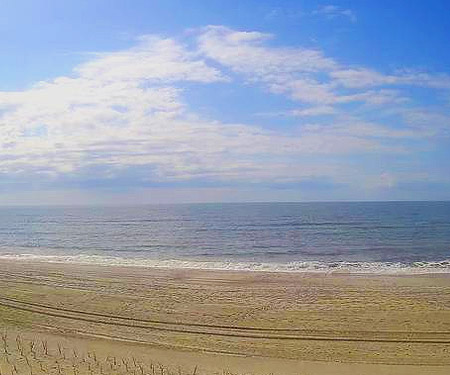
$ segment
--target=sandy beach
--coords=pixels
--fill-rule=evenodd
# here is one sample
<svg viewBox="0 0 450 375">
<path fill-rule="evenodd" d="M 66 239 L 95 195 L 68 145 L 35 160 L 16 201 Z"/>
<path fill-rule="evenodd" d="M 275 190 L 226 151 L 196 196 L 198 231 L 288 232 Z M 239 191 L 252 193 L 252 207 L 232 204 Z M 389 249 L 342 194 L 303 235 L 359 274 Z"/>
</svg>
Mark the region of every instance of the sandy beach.
<svg viewBox="0 0 450 375">
<path fill-rule="evenodd" d="M 88 353 L 93 350 L 100 356 L 119 356 L 163 363 L 171 368 L 191 373 L 196 366 L 198 374 L 221 373 L 225 370 L 233 373 L 280 374 L 447 374 L 450 370 L 450 274 L 404 275 L 382 275 L 279 273 L 185 270 L 42 263 L 0 260 L 0 329 L 8 334 L 8 341 L 19 335 L 24 340 L 47 340 L 53 348 L 61 345 L 70 353 Z"/>
</svg>

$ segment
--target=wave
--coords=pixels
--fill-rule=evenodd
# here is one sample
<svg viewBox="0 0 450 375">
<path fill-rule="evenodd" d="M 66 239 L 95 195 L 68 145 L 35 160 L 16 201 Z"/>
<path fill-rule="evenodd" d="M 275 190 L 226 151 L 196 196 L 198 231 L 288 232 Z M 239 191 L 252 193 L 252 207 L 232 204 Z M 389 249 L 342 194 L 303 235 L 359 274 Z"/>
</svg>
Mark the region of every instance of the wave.
<svg viewBox="0 0 450 375">
<path fill-rule="evenodd" d="M 128 258 L 82 254 L 74 255 L 41 255 L 22 253 L 24 254 L 1 254 L 0 259 L 6 260 L 27 261 L 38 262 L 111 266 L 139 267 L 173 269 L 192 269 L 215 270 L 242 271 L 282 272 L 301 273 L 351 273 L 382 274 L 418 274 L 441 273 L 450 273 L 450 259 L 433 262 L 414 262 L 410 263 L 392 262 L 357 262 L 339 261 L 331 262 L 309 261 L 299 261 L 280 263 L 256 262 L 216 261 L 169 259 Z"/>
</svg>

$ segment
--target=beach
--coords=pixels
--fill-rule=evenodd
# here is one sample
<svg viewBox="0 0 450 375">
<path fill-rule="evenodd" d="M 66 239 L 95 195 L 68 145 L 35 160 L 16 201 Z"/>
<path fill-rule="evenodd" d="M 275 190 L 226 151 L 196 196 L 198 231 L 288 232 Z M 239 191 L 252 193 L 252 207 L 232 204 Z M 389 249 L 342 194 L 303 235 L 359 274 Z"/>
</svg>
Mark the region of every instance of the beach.
<svg viewBox="0 0 450 375">
<path fill-rule="evenodd" d="M 248 272 L 84 265 L 25 261 L 0 260 L 0 320 L 3 330 L 26 337 L 46 337 L 49 341 L 64 342 L 67 347 L 75 346 L 79 352 L 92 350 L 117 355 L 129 353 L 142 358 L 154 358 L 175 368 L 192 369 L 198 366 L 198 373 L 213 373 L 227 370 L 233 373 L 316 374 L 344 374 L 352 372 L 366 374 L 446 374 L 450 369 L 450 274 L 384 275 L 371 274 Z"/>
<path fill-rule="evenodd" d="M 2 2 L 0 17 L 2 41 L 0 79 L 0 375 L 450 375 L 450 96 L 450 1 L 337 1 L 329 2 L 280 0 L 242 1 L 42 1 L 16 0 Z"/>
</svg>

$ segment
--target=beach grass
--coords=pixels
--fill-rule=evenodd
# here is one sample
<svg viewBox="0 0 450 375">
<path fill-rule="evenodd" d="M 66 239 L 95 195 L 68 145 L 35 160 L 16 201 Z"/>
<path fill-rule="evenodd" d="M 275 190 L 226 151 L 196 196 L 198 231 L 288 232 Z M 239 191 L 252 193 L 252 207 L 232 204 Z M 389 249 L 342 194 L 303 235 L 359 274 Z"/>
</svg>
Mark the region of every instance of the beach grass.
<svg viewBox="0 0 450 375">
<path fill-rule="evenodd" d="M 0 353 L 0 375 L 20 375 L 24 374 L 35 375 L 53 374 L 62 375 L 91 375 L 95 374 L 116 375 L 193 375 L 197 374 L 197 365 L 189 370 L 154 361 L 139 359 L 133 356 L 101 355 L 91 350 L 87 351 L 68 341 L 63 344 L 58 341 L 50 342 L 46 339 L 37 335 L 33 336 L 24 336 L 17 332 L 3 330 L 1 334 Z"/>
</svg>

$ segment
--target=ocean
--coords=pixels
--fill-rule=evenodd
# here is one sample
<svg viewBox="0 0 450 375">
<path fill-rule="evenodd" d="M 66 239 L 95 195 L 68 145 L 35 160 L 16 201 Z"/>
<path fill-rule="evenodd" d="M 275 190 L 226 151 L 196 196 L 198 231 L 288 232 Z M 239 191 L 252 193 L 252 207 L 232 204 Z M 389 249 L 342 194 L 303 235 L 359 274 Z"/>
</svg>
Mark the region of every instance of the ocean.
<svg viewBox="0 0 450 375">
<path fill-rule="evenodd" d="M 90 263 L 110 265 L 267 271 L 312 272 L 342 271 L 347 272 L 400 273 L 450 272 L 450 202 L 348 202 L 342 203 L 250 203 L 157 205 L 117 207 L 0 207 L 0 258 L 57 262 Z"/>
</svg>

